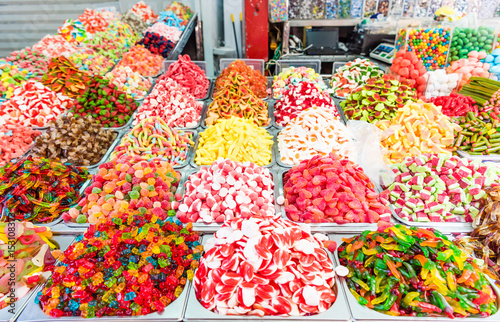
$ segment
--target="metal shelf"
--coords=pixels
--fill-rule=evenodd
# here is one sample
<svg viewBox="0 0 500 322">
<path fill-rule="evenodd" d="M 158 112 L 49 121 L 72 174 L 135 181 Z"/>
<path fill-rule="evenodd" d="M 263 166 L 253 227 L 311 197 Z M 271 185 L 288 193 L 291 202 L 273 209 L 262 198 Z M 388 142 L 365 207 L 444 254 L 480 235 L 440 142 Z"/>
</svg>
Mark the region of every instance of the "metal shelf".
<svg viewBox="0 0 500 322">
<path fill-rule="evenodd" d="M 311 20 L 289 20 L 289 27 L 298 27 L 315 26 L 319 27 L 338 26 L 354 26 L 362 22 L 361 18 L 357 19 L 333 19 Z"/>
<path fill-rule="evenodd" d="M 178 55 L 182 53 L 183 50 L 195 27 L 197 19 L 197 13 L 194 13 L 183 32 L 179 40 L 176 44 L 174 48 L 170 53 L 168 56 L 168 60 L 177 60 Z"/>
</svg>

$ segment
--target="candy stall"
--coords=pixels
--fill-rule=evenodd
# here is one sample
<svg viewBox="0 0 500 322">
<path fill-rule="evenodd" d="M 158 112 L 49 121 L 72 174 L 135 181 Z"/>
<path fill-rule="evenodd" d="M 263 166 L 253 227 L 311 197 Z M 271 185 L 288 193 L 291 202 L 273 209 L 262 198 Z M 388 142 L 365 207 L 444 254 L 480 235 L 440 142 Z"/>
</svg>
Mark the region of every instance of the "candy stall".
<svg viewBox="0 0 500 322">
<path fill-rule="evenodd" d="M 215 48 L 209 32 L 225 28 L 210 21 L 211 5 L 197 1 L 141 1 L 128 5 L 94 4 L 62 19 L 55 30 L 24 48 L 15 48 L 0 60 L 0 322 L 108 321 L 310 321 L 314 322 L 391 321 L 500 321 L 500 107 L 500 27 L 498 1 L 440 1 L 352 0 L 317 1 L 243 0 L 240 22 L 231 20 L 235 49 L 229 50 L 227 31 Z M 223 11 L 231 7 L 224 0 Z"/>
</svg>

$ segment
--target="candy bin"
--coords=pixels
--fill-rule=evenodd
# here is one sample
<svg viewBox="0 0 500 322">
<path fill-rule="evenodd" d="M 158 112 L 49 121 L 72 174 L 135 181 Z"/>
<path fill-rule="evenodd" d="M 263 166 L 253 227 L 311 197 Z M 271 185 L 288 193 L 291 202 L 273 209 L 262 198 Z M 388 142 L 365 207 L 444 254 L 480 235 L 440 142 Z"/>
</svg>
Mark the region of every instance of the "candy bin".
<svg viewBox="0 0 500 322">
<path fill-rule="evenodd" d="M 376 231 L 366 231 L 361 234 L 347 238 L 336 235 L 328 236 L 339 244 L 336 254 L 339 262 L 349 273 L 342 283 L 347 294 L 347 300 L 353 316 L 357 321 L 390 321 L 396 313 L 399 319 L 415 320 L 417 315 L 421 319 L 430 318 L 443 320 L 466 317 L 474 321 L 497 321 L 497 288 L 492 285 L 479 267 L 480 261 L 468 257 L 465 251 L 456 246 L 451 239 L 438 230 L 398 225 L 382 227 Z M 477 305 L 471 300 L 463 307 L 458 303 L 471 294 L 484 294 Z M 367 249 L 365 245 L 374 245 L 369 255 L 364 255 L 362 249 Z M 418 284 L 430 287 L 427 291 L 420 290 Z M 458 299 L 446 296 L 452 292 Z M 451 266 L 456 270 L 446 269 Z M 429 294 L 425 298 L 422 294 Z"/>
<path fill-rule="evenodd" d="M 126 210 L 139 211 L 143 213 L 153 214 L 159 218 L 174 217 L 181 196 L 176 193 L 181 177 L 179 173 L 174 170 L 171 164 L 158 158 L 147 161 L 138 155 L 125 155 L 100 165 L 97 174 L 92 177 L 92 182 L 85 189 L 85 196 L 79 200 L 76 206 L 65 211 L 62 216 L 66 223 L 72 227 L 82 227 L 75 224 L 96 223 L 100 220 L 108 220 L 121 211 Z"/>
<path fill-rule="evenodd" d="M 80 189 L 90 176 L 86 168 L 76 167 L 70 164 L 64 164 L 56 160 L 43 158 L 35 158 L 29 156 L 18 160 L 14 163 L 9 163 L 0 168 L 0 188 L 3 193 L 0 197 L 0 205 L 1 221 L 5 222 L 17 220 L 28 221 L 38 224 L 54 224 L 58 222 L 62 213 L 77 203 L 80 196 Z"/>
<path fill-rule="evenodd" d="M 5 166 L 10 161 L 21 157 L 30 150 L 33 145 L 35 138 L 41 134 L 41 132 L 14 122 L 8 121 L 6 123 L 0 126 L 0 167 Z"/>
<path fill-rule="evenodd" d="M 317 155 L 311 159 L 303 161 L 283 174 L 282 182 L 283 186 L 279 193 L 284 193 L 284 212 L 289 219 L 295 222 L 330 224 L 335 223 L 339 225 L 357 223 L 366 223 L 389 222 L 391 216 L 387 201 L 384 196 L 378 194 L 375 190 L 375 186 L 360 167 L 349 160 L 341 157 L 334 153 L 323 156 Z M 357 225 L 362 229 L 367 226 Z"/>
<path fill-rule="evenodd" d="M 337 247 L 322 234 L 312 234 L 300 225 L 278 217 L 273 218 L 258 216 L 250 218 L 237 218 L 229 220 L 209 239 L 204 242 L 205 255 L 200 261 L 200 266 L 195 274 L 194 287 L 190 295 L 186 312 L 186 320 L 200 320 L 202 316 L 224 321 L 235 320 L 235 315 L 242 316 L 245 320 L 258 321 L 268 316 L 272 318 L 275 316 L 296 319 L 300 316 L 307 316 L 318 321 L 345 321 L 349 319 L 341 305 L 345 305 L 344 298 L 338 291 L 335 275 L 336 269 L 325 247 L 332 251 Z M 213 256 L 222 256 L 222 266 L 213 265 Z M 309 256 L 312 263 L 310 267 L 301 259 Z M 225 263 L 233 263 L 236 257 L 240 264 L 229 267 Z M 216 293 L 216 289 L 222 288 L 228 289 L 228 293 Z M 295 296 L 290 296 L 289 287 L 296 287 Z M 309 276 L 310 280 L 300 277 L 303 275 Z M 254 267 L 253 263 L 264 263 Z M 290 251 L 298 256 L 290 256 Z M 253 250 L 243 252 L 244 248 Z M 241 259 L 236 254 L 242 254 Z"/>
<path fill-rule="evenodd" d="M 408 30 L 406 29 L 399 29 L 397 35 L 396 34 L 395 48 L 396 52 L 400 51 L 402 49 L 406 49 L 407 41 Z"/>
<path fill-rule="evenodd" d="M 469 53 L 473 51 L 480 52 L 484 52 L 487 54 L 491 52 L 495 35 L 494 32 L 494 28 L 482 26 L 477 28 L 469 28 L 455 27 L 453 34 L 453 39 L 450 46 L 449 63 L 456 61 L 460 59 L 467 58 Z"/>
<path fill-rule="evenodd" d="M 272 148 L 274 143 L 273 138 L 269 132 L 265 129 L 256 125 L 253 120 L 234 116 L 220 119 L 214 124 L 207 127 L 204 131 L 199 133 L 199 141 L 197 145 L 193 166 L 198 167 L 204 165 L 210 165 L 219 158 L 227 158 L 233 161 L 242 162 L 252 162 L 260 166 L 264 166 L 269 167 L 273 165 L 273 157 Z"/>
<path fill-rule="evenodd" d="M 365 85 L 357 89 L 350 94 L 344 102 L 343 100 L 340 104 L 347 119 L 360 120 L 371 122 L 379 120 L 390 120 L 396 115 L 397 111 L 401 108 L 408 102 L 416 101 L 417 99 L 415 91 L 407 81 L 400 82 L 387 75 L 383 75 L 383 77 L 374 77 L 367 80 Z"/>
<path fill-rule="evenodd" d="M 344 65 L 336 69 L 330 80 L 331 91 L 334 97 L 341 98 L 345 98 L 355 90 L 363 86 L 368 79 L 374 77 L 383 75 L 383 71 L 370 60 L 358 58 L 353 61 L 348 62 Z"/>
<path fill-rule="evenodd" d="M 312 13 L 312 18 L 315 19 L 324 19 L 325 17 L 325 0 L 313 0 Z"/>
<path fill-rule="evenodd" d="M 170 163 L 175 168 L 180 168 L 186 165 L 191 153 L 191 149 L 194 145 L 194 141 L 196 132 L 171 129 L 164 120 L 157 116 L 143 119 L 139 122 L 125 134 L 110 156 L 110 159 L 119 158 L 125 155 L 133 156 L 138 155 L 148 161 L 154 158 L 159 158 Z"/>
<path fill-rule="evenodd" d="M 183 227 L 175 218 L 150 212 L 153 207 L 146 205 L 135 210 L 123 208 L 94 225 L 89 226 L 85 233 L 77 237 L 75 241 L 64 253 L 52 276 L 36 298 L 34 303 L 41 306 L 41 310 L 50 317 L 77 316 L 92 318 L 107 316 L 123 317 L 142 316 L 151 319 L 175 321 L 182 319 L 183 306 L 189 287 L 202 252 L 198 233 L 193 232 L 190 225 Z M 80 303 L 83 293 L 88 302 Z M 75 288 L 66 287 L 68 283 L 75 283 Z M 52 298 L 58 291 L 61 298 Z M 35 305 L 34 313 L 39 312 L 40 308 Z M 170 304 L 176 309 L 171 311 Z"/>
<path fill-rule="evenodd" d="M 392 164 L 402 162 L 407 156 L 416 156 L 427 153 L 437 153 L 450 155 L 456 149 L 453 147 L 454 139 L 454 132 L 461 130 L 460 126 L 452 122 L 450 118 L 442 113 L 440 108 L 431 103 L 425 103 L 419 100 L 418 102 L 409 102 L 403 107 L 397 110 L 396 114 L 391 120 L 380 120 L 374 123 L 379 128 L 384 131 L 381 135 L 381 147 L 385 155 L 384 158 L 387 164 Z"/>
<path fill-rule="evenodd" d="M 424 28 L 410 29 L 408 33 L 408 37 L 407 52 L 413 52 L 417 55 L 418 59 L 422 61 L 427 70 L 433 70 L 446 67 L 446 63 L 451 39 L 451 29 L 448 27 L 439 27 L 435 28 L 430 28 L 422 29 Z"/>
<path fill-rule="evenodd" d="M 226 119 L 235 116 L 244 118 L 253 121 L 256 125 L 264 127 L 270 126 L 271 120 L 269 113 L 268 103 L 256 96 L 251 89 L 245 78 L 241 75 L 234 74 L 233 82 L 227 83 L 225 87 L 218 90 L 216 95 L 208 107 L 204 124 L 208 126 L 215 124 L 220 119 Z"/>
<path fill-rule="evenodd" d="M 288 13 L 289 19 L 300 19 L 300 5 L 301 1 L 297 0 L 289 0 L 288 3 Z"/>
<path fill-rule="evenodd" d="M 426 69 L 423 65 L 421 60 L 417 56 L 414 52 L 409 52 L 399 51 L 396 55 L 390 68 L 390 75 L 402 83 L 404 81 L 410 85 L 410 87 L 416 90 L 416 94 L 419 99 L 423 98 L 425 92 L 428 75 Z"/>
<path fill-rule="evenodd" d="M 326 0 L 325 7 L 326 15 L 326 19 L 337 19 L 339 14 L 339 1 L 337 0 Z"/>
<path fill-rule="evenodd" d="M 219 227 L 225 221 L 237 218 L 249 218 L 255 214 L 262 214 L 273 217 L 276 213 L 274 205 L 274 175 L 269 169 L 258 166 L 254 163 L 248 162 L 241 163 L 227 159 L 219 159 L 207 167 L 203 167 L 191 173 L 185 184 L 184 196 L 177 213 L 179 220 L 184 223 L 193 222 L 196 228 L 204 230 L 209 227 Z M 203 194 L 199 194 L 200 187 L 204 187 Z"/>
<path fill-rule="evenodd" d="M 229 64 L 226 68 L 225 67 L 216 79 L 212 97 L 218 96 L 224 93 L 224 89 L 228 86 L 235 84 L 246 84 L 258 98 L 264 99 L 268 97 L 267 88 L 267 80 L 260 70 L 256 69 L 251 64 L 247 65 L 243 60 L 235 60 Z"/>
</svg>

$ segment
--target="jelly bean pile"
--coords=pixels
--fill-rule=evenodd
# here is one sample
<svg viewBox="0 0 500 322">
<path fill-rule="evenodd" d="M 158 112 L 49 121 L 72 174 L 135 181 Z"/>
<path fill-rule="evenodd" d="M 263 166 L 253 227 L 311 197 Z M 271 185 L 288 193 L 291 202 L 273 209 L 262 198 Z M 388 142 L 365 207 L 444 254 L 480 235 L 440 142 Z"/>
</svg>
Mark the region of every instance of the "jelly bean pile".
<svg viewBox="0 0 500 322">
<path fill-rule="evenodd" d="M 66 221 L 73 221 L 79 223 L 96 223 L 101 217 L 105 220 L 126 209 L 138 210 L 142 213 L 152 214 L 161 219 L 175 215 L 175 210 L 178 206 L 176 199 L 180 199 L 179 195 L 174 195 L 180 179 L 180 174 L 174 171 L 170 164 L 157 158 L 150 161 L 145 160 L 139 156 L 123 156 L 100 165 L 97 175 L 92 176 L 92 184 L 85 189 L 85 196 L 79 201 L 77 206 L 64 213 L 62 217 Z"/>
<path fill-rule="evenodd" d="M 449 155 L 424 154 L 414 157 L 407 157 L 400 163 L 393 165 L 393 170 L 396 175 L 395 181 L 388 187 L 389 199 L 395 208 L 396 213 L 402 218 L 412 221 L 427 222 L 472 222 L 474 218 L 479 212 L 480 200 L 486 196 L 483 188 L 500 185 L 500 170 L 494 166 Z"/>
<path fill-rule="evenodd" d="M 200 120 L 203 103 L 196 101 L 186 88 L 178 84 L 173 80 L 169 78 L 162 78 L 157 81 L 154 87 L 141 105 L 135 118 L 135 124 L 143 119 L 155 116 L 162 118 L 166 122 L 169 127 L 179 127 L 192 128 L 196 127 Z"/>
<path fill-rule="evenodd" d="M 450 62 L 456 61 L 460 59 L 467 58 L 468 54 L 473 51 L 490 52 L 492 48 L 495 35 L 494 34 L 494 29 L 489 27 L 481 27 L 477 28 L 468 28 L 456 27 L 453 33 L 453 37 L 450 48 Z"/>
<path fill-rule="evenodd" d="M 2 215 L 2 221 L 22 220 L 43 223 L 49 223 L 55 220 L 77 202 L 80 196 L 80 189 L 89 176 L 86 169 L 64 164 L 58 161 L 42 158 L 35 158 L 29 156 L 14 163 L 10 163 L 0 168 L 0 211 Z"/>
<path fill-rule="evenodd" d="M 159 77 L 159 80 L 166 78 L 170 78 L 180 85 L 186 88 L 189 93 L 196 99 L 204 99 L 207 95 L 210 83 L 205 74 L 205 71 L 193 62 L 188 55 L 179 55 L 178 60 L 171 64 L 162 76 Z"/>
<path fill-rule="evenodd" d="M 195 273 L 194 286 L 196 297 L 205 308 L 224 315 L 256 315 L 261 317 L 268 315 L 291 316 L 300 316 L 317 314 L 325 311 L 338 299 L 333 289 L 335 282 L 335 273 L 333 264 L 320 240 L 296 224 L 281 218 L 271 219 L 254 217 L 252 218 L 237 218 L 227 221 L 204 246 L 205 254 L 200 261 L 200 266 Z M 218 289 L 226 292 L 217 292 Z"/>
<path fill-rule="evenodd" d="M 479 314 L 485 317 L 495 314 L 497 310 L 495 293 L 476 262 L 438 230 L 396 225 L 381 231 L 367 231 L 351 238 L 343 238 L 344 242 L 338 249 L 340 263 L 349 269 L 346 281 L 350 292 L 360 304 L 389 315 L 408 316 L 446 316 L 450 318 L 463 317 Z"/>
<path fill-rule="evenodd" d="M 138 210 L 119 211 L 114 217 L 95 225 L 91 225 L 84 234 L 79 236 L 60 257 L 61 262 L 54 270 L 53 274 L 35 300 L 40 303 L 43 311 L 51 317 L 78 316 L 89 318 L 105 316 L 126 316 L 145 315 L 156 312 L 162 312 L 165 308 L 179 297 L 188 281 L 192 279 L 203 249 L 199 242 L 199 235 L 190 229 L 169 221 L 163 221 L 154 215 Z"/>
<path fill-rule="evenodd" d="M 200 171 L 190 175 L 185 185 L 184 197 L 178 211 L 177 216 L 181 222 L 199 222 L 210 223 L 215 222 L 220 223 L 235 218 L 249 218 L 256 214 L 265 217 L 273 217 L 275 213 L 274 204 L 274 184 L 272 175 L 267 169 L 248 162 L 242 163 L 225 159 L 216 161 L 209 167 L 202 167 Z"/>
<path fill-rule="evenodd" d="M 67 114 L 48 124 L 48 129 L 36 139 L 35 144 L 30 154 L 34 156 L 61 160 L 61 162 L 82 166 L 90 166 L 98 164 L 105 155 L 117 137 L 118 133 L 108 130 L 104 130 L 98 122 L 93 118 L 89 116 L 85 117 L 76 117 L 71 114 Z"/>
<path fill-rule="evenodd" d="M 46 227 L 35 226 L 29 222 L 17 222 L 10 225 L 2 222 L 0 225 L 0 249 L 2 253 L 0 265 L 2 271 L 0 279 L 0 293 L 2 297 L 0 301 L 0 309 L 4 309 L 17 300 L 19 300 L 28 295 L 31 290 L 41 283 L 46 281 L 55 267 L 56 259 L 61 252 L 57 243 L 52 239 L 53 233 Z M 10 287 L 16 288 L 15 297 L 5 296 L 10 294 Z M 16 265 L 12 276 L 8 273 L 12 265 Z M 15 264 L 11 264 L 12 260 Z"/>
<path fill-rule="evenodd" d="M 364 173 L 362 169 L 352 162 L 333 153 L 325 156 L 318 155 L 309 160 L 305 160 L 288 171 L 283 178 L 283 187 L 285 199 L 285 210 L 289 219 L 307 223 L 334 222 L 338 224 L 357 222 L 374 223 L 380 221 L 388 221 L 390 217 L 390 211 L 387 205 L 387 201 L 376 193 L 374 185 Z"/>
<path fill-rule="evenodd" d="M 150 162 L 154 158 L 160 158 L 165 161 L 168 161 L 171 165 L 176 166 L 183 164 L 186 160 L 188 156 L 188 152 L 191 146 L 194 145 L 193 138 L 193 132 L 187 132 L 170 129 L 164 120 L 158 117 L 151 117 L 142 120 L 135 125 L 129 132 L 125 134 L 120 143 L 115 149 L 110 158 L 119 158 L 125 155 L 139 156 Z"/>
</svg>

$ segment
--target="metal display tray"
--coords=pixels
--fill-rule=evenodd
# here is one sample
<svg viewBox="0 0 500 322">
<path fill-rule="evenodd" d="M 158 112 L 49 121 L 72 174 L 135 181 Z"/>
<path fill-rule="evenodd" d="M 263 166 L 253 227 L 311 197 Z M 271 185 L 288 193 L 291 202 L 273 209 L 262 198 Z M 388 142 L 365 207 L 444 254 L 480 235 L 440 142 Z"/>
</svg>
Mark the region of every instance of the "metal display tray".
<svg viewBox="0 0 500 322">
<path fill-rule="evenodd" d="M 199 141 L 200 136 L 203 131 L 199 131 L 198 134 L 197 138 L 195 142 L 194 153 L 193 157 L 190 160 L 190 165 L 195 168 L 199 168 L 202 166 L 207 166 L 205 165 L 199 165 L 195 163 L 196 152 L 198 147 Z M 273 144 L 271 147 L 271 161 L 268 165 L 263 165 L 263 167 L 269 168 L 273 167 L 276 163 L 276 157 L 274 151 L 274 147 L 276 143 L 273 139 Z M 273 131 L 272 127 L 271 129 L 267 129 L 268 133 L 272 136 L 274 137 Z M 205 129 L 200 129 L 203 130 Z"/>
<path fill-rule="evenodd" d="M 87 222 L 87 223 L 80 224 L 75 222 L 72 222 L 64 221 L 64 223 L 67 227 L 77 229 L 84 230 L 88 228 L 91 224 Z M 181 177 L 179 181 L 179 184 L 176 191 L 182 187 L 187 179 L 186 171 L 180 171 L 180 169 L 176 169 L 175 168 L 176 172 L 180 173 Z M 82 199 L 85 194 L 84 195 L 84 190 L 89 186 L 91 185 L 92 180 L 87 180 L 87 181 L 82 187 L 83 191 L 82 196 Z"/>
<path fill-rule="evenodd" d="M 400 316 L 392 316 L 381 313 L 371 309 L 358 303 L 354 297 L 350 292 L 346 282 L 345 278 L 339 278 L 341 279 L 340 283 L 346 296 L 349 309 L 354 321 L 365 321 L 369 322 L 394 321 L 415 322 L 430 321 L 454 321 L 473 322 L 496 321 L 500 321 L 500 311 L 490 316 L 485 318 L 479 317 L 457 318 L 451 319 L 447 317 L 422 317 Z M 329 235 L 329 239 L 335 241 L 339 247 L 343 243 L 341 238 L 349 238 L 355 235 L 351 234 L 344 235 Z M 500 309 L 500 289 L 492 281 L 488 276 L 486 276 L 497 296 L 497 308 Z M 339 265 L 340 263 L 337 249 L 334 254 L 335 265 Z"/>
<path fill-rule="evenodd" d="M 197 141 L 198 133 L 196 130 L 192 129 L 177 129 L 176 127 L 176 130 L 181 130 L 184 132 L 188 132 L 193 134 L 193 145 L 190 146 L 188 151 L 187 153 L 187 157 L 184 161 L 184 162 L 178 165 L 173 166 L 174 169 L 178 169 L 182 168 L 186 166 L 190 163 L 190 161 L 194 156 L 194 149 L 196 141 Z M 111 155 L 114 151 L 117 146 L 121 143 L 121 139 L 120 138 L 120 142 L 114 146 L 113 150 L 110 151 L 105 161 L 100 163 L 99 165 L 111 161 Z M 123 138 L 131 129 L 131 128 L 127 130 L 129 131 L 123 133 L 121 138 Z"/>
<path fill-rule="evenodd" d="M 41 288 L 40 285 L 30 290 L 24 297 L 19 300 L 15 302 L 14 314 L 9 312 L 10 306 L 0 310 L 0 322 L 11 322 L 16 321 L 23 312 L 26 307 L 30 301 L 34 301 L 34 298 L 38 292 Z M 54 239 L 59 245 L 62 251 L 66 250 L 70 244 L 74 241 L 75 237 L 74 235 L 53 235 L 52 239 Z"/>
<path fill-rule="evenodd" d="M 59 216 L 59 217 L 52 221 L 53 222 L 47 223 L 33 222 L 34 225 L 38 226 L 49 227 L 53 233 L 60 233 L 60 231 L 63 225 L 63 220 L 61 216 Z M 89 180 L 88 180 L 82 184 L 82 186 L 79 191 L 81 196 L 83 194 L 85 189 L 88 185 Z M 7 208 L 5 206 L 2 211 L 2 219 L 5 214 Z"/>
<path fill-rule="evenodd" d="M 212 88 L 214 84 L 214 78 L 212 77 L 207 77 L 206 74 L 207 67 L 206 69 L 207 63 L 204 61 L 192 61 L 192 63 L 193 63 L 202 69 L 205 73 L 205 78 L 209 80 L 209 85 L 207 89 L 207 91 L 204 97 L 200 98 L 195 98 L 196 100 L 201 101 L 211 98 Z M 163 63 L 163 71 L 162 75 L 168 70 L 169 66 L 178 61 L 176 60 L 164 60 Z"/>
<path fill-rule="evenodd" d="M 264 101 L 267 105 L 269 124 L 265 126 L 263 126 L 264 129 L 268 129 L 272 128 L 275 122 L 274 119 L 274 100 L 268 100 Z M 203 110 L 202 111 L 200 122 L 200 126 L 204 129 L 208 127 L 205 121 L 207 117 L 208 113 L 208 109 L 213 100 L 207 100 L 209 101 L 205 101 L 205 106 Z"/>
<path fill-rule="evenodd" d="M 348 223 L 344 224 L 330 223 L 310 223 L 311 231 L 315 232 L 328 233 L 336 232 L 343 233 L 358 233 L 362 232 L 366 230 L 377 230 L 379 224 L 375 223 Z M 284 197 L 284 188 L 283 177 L 290 169 L 283 169 L 278 175 L 278 184 L 279 194 L 275 195 Z M 285 207 L 281 205 L 281 217 L 290 220 L 286 214 Z M 380 193 L 380 190 L 375 183 L 375 192 Z M 391 215 L 391 222 L 395 223 Z"/>
<path fill-rule="evenodd" d="M 458 148 L 457 153 L 460 157 L 465 158 L 471 160 L 475 160 L 479 159 L 483 162 L 500 162 L 500 154 L 482 155 L 472 155 Z"/>
<path fill-rule="evenodd" d="M 197 19 L 198 13 L 194 13 L 188 22 L 179 39 L 172 50 L 171 51 L 168 55 L 168 60 L 173 60 L 177 58 L 182 52 L 190 37 L 195 28 Z"/>
<path fill-rule="evenodd" d="M 184 317 L 184 321 L 224 321 L 228 322 L 249 321 L 307 321 L 350 322 L 351 320 L 344 292 L 339 282 L 340 282 L 337 277 L 335 285 L 337 297 L 336 300 L 330 308 L 326 312 L 308 316 L 291 316 L 287 317 L 275 316 L 266 316 L 262 317 L 246 315 L 237 316 L 233 315 L 223 315 L 210 311 L 203 307 L 196 297 L 194 287 L 194 285 L 190 290 L 187 302 L 187 305 Z M 203 235 L 203 245 L 208 239 L 213 235 Z M 327 252 L 335 265 L 332 254 L 327 249 Z"/>
<path fill-rule="evenodd" d="M 207 224 L 203 222 L 193 222 L 193 231 L 196 231 L 206 233 L 215 233 L 218 229 L 222 227 L 222 224 L 217 223 L 213 223 Z M 209 166 L 203 166 L 198 169 L 190 169 L 185 171 L 185 180 L 179 188 L 178 190 L 184 200 L 184 195 L 186 187 L 185 186 L 188 180 L 190 175 L 198 172 L 203 167 L 211 167 Z M 274 186 L 274 206 L 277 214 L 280 211 L 276 204 L 276 201 L 278 190 L 277 180 L 278 176 L 277 172 L 271 169 L 269 169 L 271 175 L 272 175 Z"/>
<path fill-rule="evenodd" d="M 90 320 L 97 321 L 113 322 L 132 321 L 182 321 L 183 316 L 186 308 L 186 301 L 191 285 L 191 281 L 188 281 L 179 297 L 165 308 L 163 312 L 159 313 L 157 312 L 146 315 L 136 316 L 124 316 L 122 317 L 114 316 L 95 317 Z M 81 317 L 61 317 L 55 318 L 45 314 L 41 309 L 41 305 L 35 303 L 35 297 L 32 296 L 22 313 L 17 320 L 18 322 L 25 321 L 33 322 L 37 321 L 89 321 L 89 319 Z"/>
</svg>

